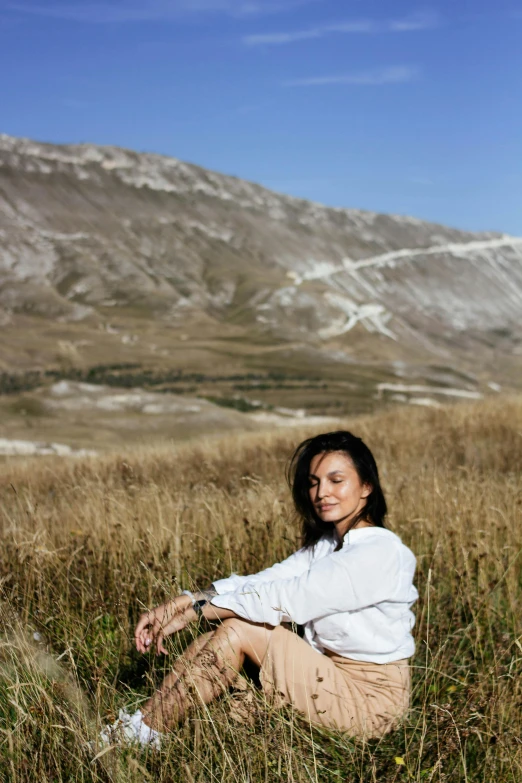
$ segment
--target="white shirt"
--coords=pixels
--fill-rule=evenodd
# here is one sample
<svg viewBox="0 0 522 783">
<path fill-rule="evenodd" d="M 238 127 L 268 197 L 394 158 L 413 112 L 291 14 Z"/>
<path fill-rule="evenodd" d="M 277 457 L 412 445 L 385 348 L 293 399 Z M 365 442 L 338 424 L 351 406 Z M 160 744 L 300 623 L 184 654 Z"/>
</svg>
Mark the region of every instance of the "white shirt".
<svg viewBox="0 0 522 783">
<path fill-rule="evenodd" d="M 411 633 L 414 623 L 411 607 L 419 595 L 412 582 L 416 565 L 415 556 L 393 532 L 379 527 L 364 527 L 347 532 L 340 551 L 334 551 L 338 542 L 335 532 L 321 538 L 313 548 L 299 550 L 284 561 L 253 575 L 247 576 L 232 575 L 213 583 L 218 594 L 211 600 L 214 605 L 232 610 L 239 616 L 256 623 L 265 623 L 276 626 L 283 622 L 293 622 L 304 626 L 304 638 L 317 652 L 324 652 L 325 648 L 347 658 L 378 663 L 386 663 L 410 657 L 414 652 L 414 643 Z"/>
</svg>

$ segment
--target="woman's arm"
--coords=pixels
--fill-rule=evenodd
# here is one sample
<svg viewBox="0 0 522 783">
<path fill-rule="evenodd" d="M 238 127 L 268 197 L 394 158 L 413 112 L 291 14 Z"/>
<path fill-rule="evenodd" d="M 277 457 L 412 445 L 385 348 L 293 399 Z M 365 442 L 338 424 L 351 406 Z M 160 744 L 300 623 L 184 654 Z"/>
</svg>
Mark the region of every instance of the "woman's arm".
<svg viewBox="0 0 522 783">
<path fill-rule="evenodd" d="M 292 621 L 301 624 L 335 613 L 353 611 L 388 600 L 393 600 L 400 586 L 401 555 L 394 543 L 387 541 L 370 546 L 352 546 L 347 550 L 333 553 L 320 559 L 305 573 L 289 579 L 255 583 L 233 593 L 217 596 L 212 601 L 214 606 L 226 607 L 245 619 L 255 623 L 267 623 L 274 626 L 286 621 Z"/>
<path fill-rule="evenodd" d="M 196 612 L 192 606 L 175 615 L 166 625 L 159 629 L 153 640 L 151 640 L 149 646 L 154 643 L 157 654 L 164 653 L 168 653 L 163 644 L 165 637 L 182 630 L 191 623 L 199 620 L 200 616 L 202 616 L 209 621 L 218 621 L 239 616 L 231 610 L 214 606 L 208 603 L 202 607 L 201 612 Z"/>
<path fill-rule="evenodd" d="M 214 580 L 212 587 L 216 590 L 216 594 L 220 595 L 235 591 L 246 586 L 247 584 L 263 582 L 279 579 L 287 579 L 303 573 L 310 568 L 311 563 L 313 559 L 313 552 L 309 549 L 301 548 L 284 560 L 254 574 L 242 576 L 237 574 L 233 574 L 229 577 L 218 580 Z"/>
<path fill-rule="evenodd" d="M 313 559 L 313 551 L 302 548 L 283 561 L 253 575 L 241 576 L 234 574 L 228 578 L 216 581 L 206 590 L 186 593 L 141 615 L 135 631 L 135 640 L 138 651 L 143 653 L 149 651 L 154 644 L 158 652 L 166 652 L 163 646 L 164 637 L 182 629 L 198 616 L 192 609 L 194 600 L 206 600 L 210 602 L 204 607 L 203 616 L 210 620 L 221 620 L 242 615 L 232 610 L 209 603 L 216 597 L 248 590 L 253 586 L 273 580 L 285 580 L 307 572 Z"/>
<path fill-rule="evenodd" d="M 232 610 L 214 606 L 208 602 L 199 613 L 194 610 L 192 599 L 187 595 L 181 595 L 171 601 L 165 603 L 141 615 L 135 631 L 135 639 L 137 650 L 144 653 L 155 647 L 157 654 L 167 652 L 163 645 L 165 637 L 181 630 L 191 623 L 199 619 L 199 615 L 210 621 L 217 621 L 239 616 Z M 195 593 L 196 600 L 208 600 L 217 594 L 212 590 Z"/>
</svg>

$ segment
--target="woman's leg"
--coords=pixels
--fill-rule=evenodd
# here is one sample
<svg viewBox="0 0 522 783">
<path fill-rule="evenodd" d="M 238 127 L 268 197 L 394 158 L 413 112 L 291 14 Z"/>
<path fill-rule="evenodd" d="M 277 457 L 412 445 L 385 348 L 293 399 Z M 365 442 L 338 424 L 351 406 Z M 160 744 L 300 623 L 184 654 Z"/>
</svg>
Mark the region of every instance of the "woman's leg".
<svg viewBox="0 0 522 783">
<path fill-rule="evenodd" d="M 226 620 L 212 633 L 199 638 L 190 647 L 190 656 L 185 655 L 176 662 L 173 672 L 166 677 L 159 690 L 142 708 L 145 724 L 159 731 L 168 731 L 183 719 L 191 705 L 195 702 L 207 704 L 220 695 L 233 684 L 239 673 L 246 655 L 255 665 L 260 666 L 267 650 L 272 627 L 254 624 L 238 618 Z"/>
<path fill-rule="evenodd" d="M 173 666 L 173 670 L 169 677 L 173 677 L 177 674 L 179 677 L 179 672 L 182 672 L 187 662 L 193 660 L 205 646 L 214 635 L 215 631 L 210 631 L 195 638 L 176 660 Z"/>
</svg>

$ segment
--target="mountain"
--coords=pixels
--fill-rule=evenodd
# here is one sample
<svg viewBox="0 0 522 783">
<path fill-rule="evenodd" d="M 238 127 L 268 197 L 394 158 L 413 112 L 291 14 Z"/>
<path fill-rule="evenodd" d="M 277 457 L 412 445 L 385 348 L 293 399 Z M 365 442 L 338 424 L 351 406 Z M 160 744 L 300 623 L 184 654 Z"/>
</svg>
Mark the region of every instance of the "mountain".
<svg viewBox="0 0 522 783">
<path fill-rule="evenodd" d="M 0 319 L 5 337 L 0 346 L 0 368 L 7 372 L 63 366 L 87 368 L 97 363 L 132 362 L 140 366 L 177 368 L 216 375 L 272 371 L 304 379 L 346 380 L 376 397 L 409 385 L 456 386 L 471 391 L 497 385 L 518 386 L 522 344 L 522 239 L 499 234 L 474 234 L 407 217 L 350 209 L 336 209 L 272 192 L 260 186 L 159 155 L 91 145 L 52 145 L 0 135 Z"/>
</svg>

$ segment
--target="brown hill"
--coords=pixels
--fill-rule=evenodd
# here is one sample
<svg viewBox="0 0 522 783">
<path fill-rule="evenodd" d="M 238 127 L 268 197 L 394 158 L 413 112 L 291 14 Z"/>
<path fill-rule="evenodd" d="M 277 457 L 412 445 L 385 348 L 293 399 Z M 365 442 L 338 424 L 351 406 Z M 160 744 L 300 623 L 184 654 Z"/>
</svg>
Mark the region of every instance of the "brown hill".
<svg viewBox="0 0 522 783">
<path fill-rule="evenodd" d="M 139 376 L 143 368 L 160 372 L 179 370 L 203 374 L 207 380 L 196 381 L 193 390 L 210 395 L 217 376 L 236 394 L 251 387 L 266 405 L 303 405 L 320 413 L 368 407 L 368 399 L 443 399 L 452 391 L 475 394 L 495 385 L 518 386 L 522 341 L 522 239 L 495 234 L 472 234 L 406 217 L 332 208 L 278 194 L 244 181 L 161 156 L 92 145 L 58 146 L 0 135 L 0 319 L 3 335 L 0 345 L 0 368 L 7 372 L 57 368 L 82 381 L 93 365 L 132 364 Z"/>
</svg>

